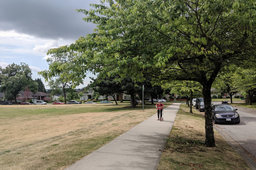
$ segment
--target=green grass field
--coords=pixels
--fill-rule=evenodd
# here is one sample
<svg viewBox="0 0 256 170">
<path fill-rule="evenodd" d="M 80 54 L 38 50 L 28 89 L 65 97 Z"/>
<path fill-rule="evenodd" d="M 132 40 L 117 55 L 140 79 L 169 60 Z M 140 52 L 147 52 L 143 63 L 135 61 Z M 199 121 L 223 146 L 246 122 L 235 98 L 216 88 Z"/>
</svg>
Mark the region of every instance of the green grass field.
<svg viewBox="0 0 256 170">
<path fill-rule="evenodd" d="M 212 101 L 219 102 L 224 101 L 228 101 L 230 104 L 230 98 L 224 98 L 226 99 L 222 98 L 224 99 L 212 99 Z M 234 98 L 232 99 L 234 103 L 244 103 L 245 101 L 246 100 L 242 100 L 239 98 Z"/>
<path fill-rule="evenodd" d="M 131 108 L 129 103 L 120 103 L 116 106 L 113 102 L 112 104 L 81 104 L 75 105 L 77 104 L 65 105 L 50 105 L 52 104 L 44 105 L 12 105 L 6 106 L 0 105 L 0 119 L 3 118 L 11 118 L 36 115 L 56 116 L 57 115 L 66 115 L 83 113 L 102 112 L 125 111 L 126 110 L 139 110 L 143 109 L 139 106 L 135 108 Z M 145 109 L 155 108 L 154 107 L 154 105 L 145 105 Z"/>
</svg>

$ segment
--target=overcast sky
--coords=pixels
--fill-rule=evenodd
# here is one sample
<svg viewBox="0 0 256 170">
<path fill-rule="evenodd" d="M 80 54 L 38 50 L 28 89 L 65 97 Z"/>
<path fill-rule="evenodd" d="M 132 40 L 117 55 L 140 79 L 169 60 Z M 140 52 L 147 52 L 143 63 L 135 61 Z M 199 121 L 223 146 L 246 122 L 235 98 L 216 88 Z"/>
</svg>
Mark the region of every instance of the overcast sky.
<svg viewBox="0 0 256 170">
<path fill-rule="evenodd" d="M 99 3 L 99 0 L 0 0 L 0 66 L 4 67 L 9 64 L 14 63 L 19 64 L 22 62 L 28 64 L 33 71 L 33 76 L 34 78 L 38 77 L 37 72 L 48 68 L 48 65 L 45 59 L 47 58 L 46 53 L 48 49 L 72 43 L 73 42 L 80 37 L 92 32 L 95 26 L 82 20 L 84 15 L 76 11 L 76 9 L 89 9 L 91 3 Z"/>
</svg>

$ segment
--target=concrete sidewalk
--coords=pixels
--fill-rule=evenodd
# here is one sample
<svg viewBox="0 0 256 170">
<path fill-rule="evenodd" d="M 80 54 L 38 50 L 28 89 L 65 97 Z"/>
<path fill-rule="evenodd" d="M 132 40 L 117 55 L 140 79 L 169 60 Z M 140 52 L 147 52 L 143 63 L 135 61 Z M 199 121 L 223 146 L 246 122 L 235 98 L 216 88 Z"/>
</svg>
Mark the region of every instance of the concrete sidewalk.
<svg viewBox="0 0 256 170">
<path fill-rule="evenodd" d="M 139 124 L 127 132 L 121 135 L 109 143 L 105 145 L 99 149 L 86 156 L 74 164 L 67 168 L 67 170 L 156 170 L 158 165 L 160 156 L 167 139 L 169 135 L 176 116 L 176 114 L 179 108 L 180 104 L 175 103 L 170 106 L 164 110 L 163 115 L 164 121 L 158 121 L 156 114 L 151 117 L 143 122 Z"/>
</svg>

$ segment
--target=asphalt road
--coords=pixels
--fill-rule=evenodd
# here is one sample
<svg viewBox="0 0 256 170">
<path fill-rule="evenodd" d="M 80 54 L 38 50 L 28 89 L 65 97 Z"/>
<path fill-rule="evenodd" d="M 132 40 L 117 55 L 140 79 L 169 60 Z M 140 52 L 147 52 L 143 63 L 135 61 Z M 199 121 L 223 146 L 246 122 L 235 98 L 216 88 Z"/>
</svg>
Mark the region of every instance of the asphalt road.
<svg viewBox="0 0 256 170">
<path fill-rule="evenodd" d="M 251 109 L 247 109 L 239 107 L 236 107 L 240 116 L 241 121 L 240 124 L 231 125 L 227 124 L 218 124 L 214 126 L 215 128 L 226 140 L 229 143 L 233 146 L 233 148 L 237 150 L 247 162 L 251 169 L 256 169 L 256 111 Z"/>
</svg>

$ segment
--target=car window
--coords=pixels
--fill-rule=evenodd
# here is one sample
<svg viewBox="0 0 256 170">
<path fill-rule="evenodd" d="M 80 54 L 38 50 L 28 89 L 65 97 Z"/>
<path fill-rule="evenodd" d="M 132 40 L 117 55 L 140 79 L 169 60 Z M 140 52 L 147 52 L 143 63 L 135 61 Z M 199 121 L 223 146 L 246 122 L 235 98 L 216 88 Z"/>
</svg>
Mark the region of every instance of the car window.
<svg viewBox="0 0 256 170">
<path fill-rule="evenodd" d="M 215 111 L 233 111 L 233 107 L 229 105 L 219 105 L 221 106 L 217 106 L 215 107 Z"/>
</svg>

